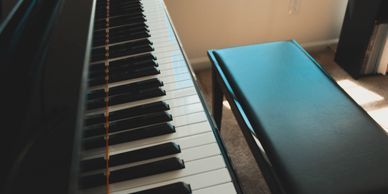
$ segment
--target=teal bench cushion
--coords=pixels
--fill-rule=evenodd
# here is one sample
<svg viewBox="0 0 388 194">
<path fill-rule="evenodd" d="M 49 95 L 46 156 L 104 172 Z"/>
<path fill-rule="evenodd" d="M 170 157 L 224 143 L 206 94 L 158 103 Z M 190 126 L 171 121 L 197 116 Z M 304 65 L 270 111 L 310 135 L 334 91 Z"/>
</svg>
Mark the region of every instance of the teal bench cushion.
<svg viewBox="0 0 388 194">
<path fill-rule="evenodd" d="M 332 80 L 310 56 L 294 41 L 283 41 L 222 49 L 210 51 L 216 58 L 218 67 L 225 76 L 235 99 L 240 103 L 252 126 L 255 134 L 262 143 L 264 148 L 276 174 L 287 193 L 309 194 L 362 193 L 388 193 L 388 137 L 384 130 Z"/>
</svg>

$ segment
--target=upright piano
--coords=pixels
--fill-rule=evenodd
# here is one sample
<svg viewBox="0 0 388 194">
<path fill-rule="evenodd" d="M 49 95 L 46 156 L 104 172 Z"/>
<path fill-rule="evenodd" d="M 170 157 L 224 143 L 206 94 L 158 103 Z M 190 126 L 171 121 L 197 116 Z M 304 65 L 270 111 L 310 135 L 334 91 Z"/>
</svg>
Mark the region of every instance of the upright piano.
<svg viewBox="0 0 388 194">
<path fill-rule="evenodd" d="M 158 193 L 193 193 L 198 194 L 213 193 L 232 194 L 241 192 L 221 139 L 213 124 L 196 83 L 196 78 L 188 63 L 162 0 L 15 0 L 13 8 L 0 21 L 0 40 L 3 92 L 3 123 L 1 147 L 2 160 L 0 186 L 0 192 L 5 194 L 28 193 L 135 193 L 139 194 Z"/>
</svg>

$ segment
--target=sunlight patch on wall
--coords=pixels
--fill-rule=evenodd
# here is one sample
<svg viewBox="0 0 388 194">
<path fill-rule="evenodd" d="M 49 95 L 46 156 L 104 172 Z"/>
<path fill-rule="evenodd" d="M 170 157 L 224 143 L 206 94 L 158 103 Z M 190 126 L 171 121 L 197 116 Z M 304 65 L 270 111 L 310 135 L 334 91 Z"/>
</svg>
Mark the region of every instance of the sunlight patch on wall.
<svg viewBox="0 0 388 194">
<path fill-rule="evenodd" d="M 341 80 L 337 82 L 358 104 L 363 105 L 383 100 L 385 98 L 365 88 L 350 80 L 346 79 L 347 80 Z"/>
</svg>

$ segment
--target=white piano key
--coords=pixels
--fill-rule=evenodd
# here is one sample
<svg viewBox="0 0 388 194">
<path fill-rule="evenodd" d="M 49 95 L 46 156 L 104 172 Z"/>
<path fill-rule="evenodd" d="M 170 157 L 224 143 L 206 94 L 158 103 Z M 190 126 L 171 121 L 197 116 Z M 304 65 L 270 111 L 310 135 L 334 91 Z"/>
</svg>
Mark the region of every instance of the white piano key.
<svg viewBox="0 0 388 194">
<path fill-rule="evenodd" d="M 168 63 L 159 63 L 158 61 L 159 67 L 157 68 L 161 71 L 182 67 L 187 67 L 186 63 L 183 59 L 179 59 L 181 60 L 172 61 Z"/>
<path fill-rule="evenodd" d="M 175 107 L 171 108 L 168 112 L 174 117 L 183 116 L 192 113 L 200 112 L 203 111 L 203 108 L 201 103 L 196 103 L 194 104 L 187 104 L 184 106 Z"/>
<path fill-rule="evenodd" d="M 185 73 L 189 72 L 188 71 L 187 67 L 177 67 L 179 68 L 170 69 L 166 70 L 162 72 L 161 71 L 160 77 L 165 77 L 177 74 Z"/>
<path fill-rule="evenodd" d="M 213 143 L 209 144 L 200 146 L 183 149 L 182 150 L 181 156 L 184 160 L 185 162 L 187 161 L 191 161 L 199 159 L 213 156 L 221 154 L 220 150 L 217 143 Z"/>
<path fill-rule="evenodd" d="M 218 185 L 217 185 L 210 187 L 197 190 L 194 191 L 193 194 L 236 194 L 236 192 L 234 188 L 234 186 L 232 182 L 229 182 L 224 184 Z"/>
<path fill-rule="evenodd" d="M 192 96 L 188 96 L 180 98 L 178 98 L 164 101 L 171 107 L 173 107 L 184 106 L 188 104 L 192 104 L 195 103 L 200 102 L 200 100 L 198 96 L 196 95 L 190 95 Z"/>
<path fill-rule="evenodd" d="M 190 87 L 194 87 L 193 82 L 190 80 L 184 80 L 186 81 L 181 81 L 177 82 L 169 83 L 164 84 L 164 86 L 162 88 L 167 91 L 171 91 L 181 89 Z"/>
<path fill-rule="evenodd" d="M 194 123 L 205 121 L 207 121 L 207 117 L 205 113 L 201 111 L 196 113 L 188 114 L 181 116 L 174 117 L 172 122 L 174 125 L 175 126 L 182 126 Z"/>
<path fill-rule="evenodd" d="M 157 59 L 157 63 L 161 64 L 174 62 L 177 61 L 184 61 L 184 59 L 182 55 L 173 55 L 175 56 L 171 56 L 160 59 L 160 58 Z"/>
</svg>

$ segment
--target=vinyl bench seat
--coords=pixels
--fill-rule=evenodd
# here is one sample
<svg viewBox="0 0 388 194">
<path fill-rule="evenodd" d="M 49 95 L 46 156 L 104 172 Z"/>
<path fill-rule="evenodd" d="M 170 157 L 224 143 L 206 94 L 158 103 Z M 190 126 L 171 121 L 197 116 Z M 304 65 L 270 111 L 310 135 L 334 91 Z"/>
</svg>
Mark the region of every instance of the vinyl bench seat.
<svg viewBox="0 0 388 194">
<path fill-rule="evenodd" d="M 208 54 L 213 64 L 214 83 L 213 88 L 214 93 L 213 112 L 217 125 L 220 126 L 222 103 L 222 95 L 226 96 L 235 115 L 239 115 L 239 125 L 244 124 L 243 132 L 252 134 L 259 140 L 265 152 L 265 158 L 277 188 L 271 187 L 272 193 L 309 194 L 363 194 L 388 193 L 388 137 L 386 132 L 340 87 L 300 45 L 292 40 L 213 50 L 209 50 Z"/>
</svg>

